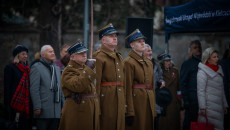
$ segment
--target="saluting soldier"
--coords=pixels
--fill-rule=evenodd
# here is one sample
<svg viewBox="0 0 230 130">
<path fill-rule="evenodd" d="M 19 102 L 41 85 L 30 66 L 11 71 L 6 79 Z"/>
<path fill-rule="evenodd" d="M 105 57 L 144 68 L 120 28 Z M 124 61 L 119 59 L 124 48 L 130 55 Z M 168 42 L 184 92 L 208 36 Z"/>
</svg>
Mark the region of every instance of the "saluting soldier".
<svg viewBox="0 0 230 130">
<path fill-rule="evenodd" d="M 154 77 L 153 66 L 150 60 L 143 56 L 143 52 L 145 48 L 145 36 L 138 30 L 140 29 L 136 29 L 136 30 L 126 37 L 126 39 L 130 45 L 132 49 L 133 50 L 129 53 L 129 57 L 127 57 L 124 61 L 124 68 L 126 92 L 127 109 L 126 118 L 126 130 L 153 130 L 154 128 L 154 118 L 156 115 L 156 108 L 155 103 L 156 105 L 155 96 Z"/>
<path fill-rule="evenodd" d="M 124 130 L 125 128 L 125 89 L 123 83 L 123 71 L 122 58 L 121 54 L 116 51 L 115 48 L 118 44 L 117 37 L 118 32 L 115 29 L 112 24 L 108 24 L 108 25 L 104 27 L 98 31 L 99 35 L 99 39 L 100 39 L 102 44 L 98 51 L 96 51 L 93 55 L 93 56 L 96 60 L 96 75 L 97 73 L 96 82 L 100 101 L 100 108 L 101 112 L 100 121 L 100 126 L 101 130 Z"/>
<path fill-rule="evenodd" d="M 99 130 L 99 103 L 98 98 L 96 92 L 96 88 L 94 83 L 96 75 L 95 73 L 95 69 L 91 61 L 91 66 L 86 66 L 86 63 L 90 63 L 90 62 L 87 61 L 87 57 L 86 52 L 88 49 L 82 44 L 84 43 L 78 43 L 68 48 L 68 52 L 70 55 L 70 60 L 67 66 L 64 70 L 61 77 L 62 89 L 63 93 L 66 98 L 66 101 L 64 105 L 63 111 L 59 128 L 59 130 Z"/>
</svg>

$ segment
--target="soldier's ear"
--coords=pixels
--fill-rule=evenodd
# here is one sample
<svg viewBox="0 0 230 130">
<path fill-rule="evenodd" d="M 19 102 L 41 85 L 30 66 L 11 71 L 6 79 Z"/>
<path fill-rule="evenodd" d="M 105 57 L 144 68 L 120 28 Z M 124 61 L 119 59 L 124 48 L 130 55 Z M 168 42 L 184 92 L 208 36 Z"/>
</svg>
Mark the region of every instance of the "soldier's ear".
<svg viewBox="0 0 230 130">
<path fill-rule="evenodd" d="M 132 41 L 130 44 L 131 48 L 134 48 L 134 43 Z"/>
</svg>

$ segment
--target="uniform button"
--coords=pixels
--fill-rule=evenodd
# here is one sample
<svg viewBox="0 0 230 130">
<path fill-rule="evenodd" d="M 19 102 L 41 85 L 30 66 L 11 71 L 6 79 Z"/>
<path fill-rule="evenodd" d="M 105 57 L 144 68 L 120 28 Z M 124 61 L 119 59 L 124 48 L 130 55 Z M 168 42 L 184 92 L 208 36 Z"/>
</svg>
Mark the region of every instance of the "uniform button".
<svg viewBox="0 0 230 130">
<path fill-rule="evenodd" d="M 87 72 L 83 71 L 83 75 L 84 74 Z"/>
<path fill-rule="evenodd" d="M 117 70 L 120 71 L 120 69 Z"/>
<path fill-rule="evenodd" d="M 101 94 L 101 97 L 104 97 L 104 94 Z"/>
<path fill-rule="evenodd" d="M 119 74 L 118 78 L 122 77 L 120 76 Z"/>
<path fill-rule="evenodd" d="M 133 94 L 133 96 L 136 96 L 136 94 Z"/>
<path fill-rule="evenodd" d="M 85 102 L 83 99 L 82 103 L 84 104 Z"/>
<path fill-rule="evenodd" d="M 117 62 L 116 64 L 118 65 L 120 63 Z"/>
<path fill-rule="evenodd" d="M 121 91 L 121 88 L 117 89 L 120 91 Z"/>
<path fill-rule="evenodd" d="M 124 106 L 127 107 L 127 105 Z"/>
<path fill-rule="evenodd" d="M 88 78 L 90 79 L 91 77 L 89 74 Z"/>
</svg>

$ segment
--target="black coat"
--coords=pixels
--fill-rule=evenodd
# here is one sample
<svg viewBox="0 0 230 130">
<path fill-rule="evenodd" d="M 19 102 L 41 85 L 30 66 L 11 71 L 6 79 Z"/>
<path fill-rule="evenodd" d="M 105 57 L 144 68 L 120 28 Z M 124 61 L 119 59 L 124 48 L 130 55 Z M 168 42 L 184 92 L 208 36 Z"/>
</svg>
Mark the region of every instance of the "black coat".
<svg viewBox="0 0 230 130">
<path fill-rule="evenodd" d="M 193 56 L 190 58 L 182 64 L 180 74 L 180 84 L 182 95 L 184 102 L 185 105 L 192 104 L 198 104 L 197 93 L 197 79 L 198 65 L 200 61 L 201 60 Z"/>
<path fill-rule="evenodd" d="M 226 59 L 222 61 L 221 60 L 220 66 L 221 64 L 224 74 L 224 87 L 226 98 L 228 105 L 230 105 L 230 58 L 228 58 Z"/>
<path fill-rule="evenodd" d="M 11 63 L 7 65 L 6 66 L 4 70 L 4 104 L 6 108 L 7 112 L 11 112 L 10 105 L 11 100 L 15 92 L 18 85 L 23 74 L 23 72 L 22 72 L 12 63 Z"/>
<path fill-rule="evenodd" d="M 23 76 L 23 72 L 22 72 L 12 63 L 11 63 L 7 65 L 6 66 L 4 70 L 4 102 L 6 113 L 6 115 L 9 120 L 13 120 L 15 119 L 16 111 L 12 109 L 11 110 L 10 103 L 12 98 L 20 81 L 22 76 Z M 23 115 L 20 115 L 18 127 L 19 130 L 27 130 L 31 129 L 31 120 L 26 119 L 26 115 L 25 114 L 21 114 Z"/>
</svg>

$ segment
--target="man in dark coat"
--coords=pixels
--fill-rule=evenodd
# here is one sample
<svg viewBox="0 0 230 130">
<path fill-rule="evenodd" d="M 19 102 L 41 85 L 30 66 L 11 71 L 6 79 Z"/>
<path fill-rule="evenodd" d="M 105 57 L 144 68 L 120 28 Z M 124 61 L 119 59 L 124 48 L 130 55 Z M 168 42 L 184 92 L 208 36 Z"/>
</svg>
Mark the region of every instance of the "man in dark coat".
<svg viewBox="0 0 230 130">
<path fill-rule="evenodd" d="M 221 64 L 224 74 L 224 86 L 225 94 L 228 105 L 230 105 L 230 57 L 228 56 L 227 58 L 222 61 L 221 61 L 220 65 Z M 228 113 L 229 114 L 225 115 L 224 126 L 225 129 L 230 129 L 230 123 L 229 125 L 230 119 L 230 109 L 228 109 Z M 230 47 L 229 50 L 228 52 L 230 52 Z"/>
<path fill-rule="evenodd" d="M 189 130 L 190 128 L 190 122 L 195 121 L 197 120 L 198 110 L 197 88 L 197 79 L 198 65 L 201 60 L 200 58 L 201 58 L 202 51 L 201 44 L 199 40 L 196 40 L 191 42 L 189 47 L 190 51 L 190 54 L 192 54 L 192 56 L 182 64 L 180 74 L 180 85 L 182 94 L 183 102 L 184 100 L 185 116 L 183 126 L 183 130 Z"/>
</svg>

